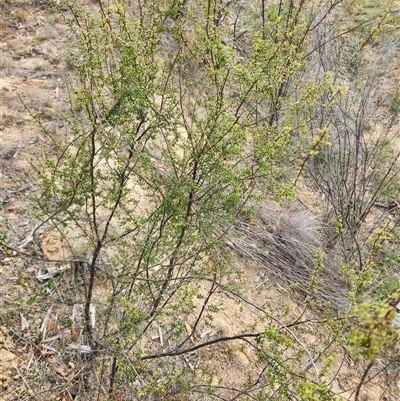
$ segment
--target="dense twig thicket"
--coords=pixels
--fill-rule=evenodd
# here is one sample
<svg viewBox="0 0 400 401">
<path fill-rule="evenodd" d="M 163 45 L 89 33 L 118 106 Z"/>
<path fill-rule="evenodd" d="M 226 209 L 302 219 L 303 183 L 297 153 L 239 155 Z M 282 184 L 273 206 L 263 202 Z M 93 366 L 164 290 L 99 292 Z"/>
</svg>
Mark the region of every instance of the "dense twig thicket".
<svg viewBox="0 0 400 401">
<path fill-rule="evenodd" d="M 72 300 L 74 311 L 70 327 L 74 341 L 60 357 L 69 359 L 75 351 L 81 371 L 79 386 L 66 383 L 65 398 L 113 400 L 201 400 L 337 400 L 341 392 L 359 401 L 363 384 L 375 376 L 377 358 L 399 339 L 392 323 L 394 307 L 369 287 L 387 279 L 378 260 L 378 252 L 396 225 L 385 217 L 365 222 L 375 204 L 398 196 L 399 153 L 392 148 L 398 122 L 398 91 L 382 97 L 386 71 L 398 53 L 398 38 L 393 32 L 397 16 L 383 5 L 378 17 L 358 22 L 357 13 L 341 0 L 253 2 L 244 0 L 140 1 L 101 0 L 90 7 L 78 1 L 68 1 L 63 17 L 76 34 L 76 45 L 70 49 L 70 60 L 80 82 L 69 81 L 70 109 L 65 118 L 69 138 L 55 137 L 37 117 L 57 152 L 44 155 L 33 167 L 41 190 L 35 201 L 42 226 L 54 240 L 54 249 L 63 248 L 72 267 L 65 295 L 53 299 L 53 308 L 63 309 L 65 299 Z M 299 313 L 286 299 L 279 310 L 263 299 L 247 300 L 240 285 L 244 272 L 236 267 L 233 250 L 244 258 L 255 261 L 272 282 L 289 282 L 306 299 Z M 250 354 L 251 366 L 234 385 L 225 384 L 213 367 L 213 361 L 230 343 Z M 235 333 L 224 333 L 213 324 L 222 304 L 233 299 L 242 308 L 247 307 L 254 319 Z M 294 199 L 298 185 L 314 188 L 318 205 L 314 214 L 293 206 L 277 211 L 268 208 L 268 200 Z M 338 373 L 348 357 L 369 362 L 358 382 L 341 391 L 337 386 Z M 150 342 L 157 338 L 160 348 Z"/>
</svg>

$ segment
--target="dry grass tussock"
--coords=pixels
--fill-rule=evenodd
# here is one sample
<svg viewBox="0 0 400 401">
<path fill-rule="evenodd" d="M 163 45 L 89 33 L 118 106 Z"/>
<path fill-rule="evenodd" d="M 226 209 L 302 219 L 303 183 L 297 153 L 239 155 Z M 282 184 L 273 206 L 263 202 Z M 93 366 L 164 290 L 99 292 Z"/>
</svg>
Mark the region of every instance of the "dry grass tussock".
<svg viewBox="0 0 400 401">
<path fill-rule="evenodd" d="M 241 257 L 253 260 L 267 272 L 269 280 L 289 284 L 297 288 L 302 292 L 319 300 L 328 302 L 335 308 L 343 310 L 348 308 L 347 291 L 348 287 L 346 281 L 340 273 L 338 265 L 322 250 L 321 227 L 315 216 L 304 210 L 292 206 L 278 211 L 270 209 L 265 205 L 254 207 L 255 221 L 239 221 L 235 224 L 233 232 L 228 244 Z"/>
</svg>

